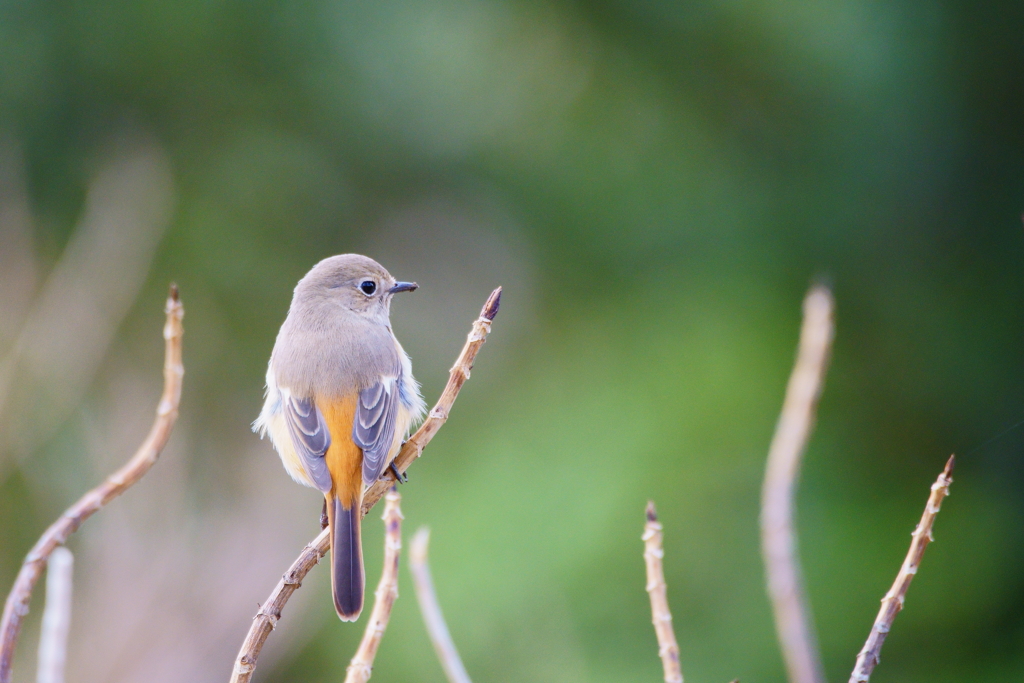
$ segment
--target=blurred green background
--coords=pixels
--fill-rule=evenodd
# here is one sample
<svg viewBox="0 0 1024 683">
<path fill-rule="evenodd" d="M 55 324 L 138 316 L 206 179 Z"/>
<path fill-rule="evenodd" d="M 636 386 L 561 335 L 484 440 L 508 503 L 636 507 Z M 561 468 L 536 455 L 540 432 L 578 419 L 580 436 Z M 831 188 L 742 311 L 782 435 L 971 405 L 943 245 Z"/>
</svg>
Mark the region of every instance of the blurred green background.
<svg viewBox="0 0 1024 683">
<path fill-rule="evenodd" d="M 439 598 L 474 681 L 657 681 L 662 676 L 646 597 L 640 536 L 645 502 L 655 499 L 665 528 L 666 572 L 685 674 L 691 683 L 783 681 L 759 557 L 757 511 L 764 460 L 794 354 L 802 295 L 817 278 L 832 283 L 838 308 L 834 360 L 798 494 L 800 550 L 829 680 L 844 681 L 905 551 L 931 485 L 950 452 L 961 454 L 951 495 L 874 682 L 1024 681 L 1024 428 L 989 440 L 1024 417 L 1024 228 L 1024 4 L 890 2 L 390 0 L 0 1 L 0 585 L 5 593 L 32 541 L 62 509 L 129 455 L 148 429 L 160 387 L 162 306 L 168 281 L 179 282 L 186 310 L 183 417 L 155 471 L 76 535 L 76 596 L 69 681 L 224 681 L 256 607 L 318 527 L 319 495 L 289 482 L 270 446 L 248 431 L 260 408 L 265 365 L 296 281 L 318 260 L 334 253 L 365 252 L 422 289 L 395 302 L 393 324 L 432 403 L 488 291 L 505 286 L 502 312 L 449 421 L 403 487 L 406 536 L 428 523 Z M 343 625 L 333 616 L 325 570 L 316 569 L 288 607 L 261 660 L 256 681 L 340 681 L 365 624 Z M 372 680 L 442 682 L 406 572 Z M 364 531 L 369 585 L 379 577 L 382 530 L 375 510 Z M 35 600 L 15 675 L 31 678 L 41 600 Z"/>
</svg>

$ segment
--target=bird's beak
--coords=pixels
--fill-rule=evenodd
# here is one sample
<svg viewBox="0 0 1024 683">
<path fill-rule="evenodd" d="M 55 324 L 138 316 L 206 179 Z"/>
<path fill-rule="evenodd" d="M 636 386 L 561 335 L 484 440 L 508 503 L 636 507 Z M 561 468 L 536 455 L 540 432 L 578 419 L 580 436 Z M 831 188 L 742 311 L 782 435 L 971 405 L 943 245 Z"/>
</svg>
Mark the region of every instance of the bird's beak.
<svg viewBox="0 0 1024 683">
<path fill-rule="evenodd" d="M 416 290 L 418 288 L 418 284 L 413 282 L 397 282 L 394 286 L 390 288 L 389 293 L 393 294 L 396 293 Z"/>
</svg>

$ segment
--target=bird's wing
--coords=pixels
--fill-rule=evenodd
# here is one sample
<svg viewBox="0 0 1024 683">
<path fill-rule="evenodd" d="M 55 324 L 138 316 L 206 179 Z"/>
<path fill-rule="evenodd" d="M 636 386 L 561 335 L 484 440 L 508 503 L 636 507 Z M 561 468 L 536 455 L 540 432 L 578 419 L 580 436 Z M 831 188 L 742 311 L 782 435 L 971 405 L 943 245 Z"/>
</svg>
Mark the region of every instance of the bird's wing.
<svg viewBox="0 0 1024 683">
<path fill-rule="evenodd" d="M 353 440 L 363 451 L 363 479 L 367 486 L 377 481 L 389 463 L 388 458 L 394 442 L 396 419 L 399 400 L 399 384 L 401 380 L 400 376 L 387 377 L 360 392 L 353 427 Z"/>
<path fill-rule="evenodd" d="M 332 489 L 331 475 L 328 470 L 325 456 L 332 440 L 327 425 L 321 412 L 312 399 L 299 399 L 286 394 L 283 401 L 286 421 L 294 448 L 308 475 L 318 489 L 326 493 Z"/>
</svg>

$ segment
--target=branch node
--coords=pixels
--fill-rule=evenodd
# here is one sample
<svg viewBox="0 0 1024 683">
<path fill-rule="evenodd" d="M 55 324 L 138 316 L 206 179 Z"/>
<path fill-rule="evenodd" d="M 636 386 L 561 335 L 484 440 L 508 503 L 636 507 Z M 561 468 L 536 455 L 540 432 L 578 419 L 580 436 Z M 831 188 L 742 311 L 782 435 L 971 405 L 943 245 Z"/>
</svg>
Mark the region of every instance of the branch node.
<svg viewBox="0 0 1024 683">
<path fill-rule="evenodd" d="M 375 593 L 375 603 L 366 627 L 363 638 L 348 668 L 345 683 L 365 683 L 370 677 L 374 660 L 382 638 L 388 623 L 393 605 L 398 596 L 397 584 L 398 580 L 399 554 L 401 546 L 401 522 L 402 516 L 400 508 L 401 495 L 393 489 L 387 492 L 385 509 L 382 517 L 386 522 L 384 570 Z"/>
<path fill-rule="evenodd" d="M 647 576 L 646 590 L 649 594 L 652 612 L 652 619 L 659 647 L 659 656 L 662 660 L 665 683 L 683 683 L 683 678 L 679 661 L 679 649 L 672 626 L 672 619 L 667 600 L 667 590 L 663 570 L 662 526 L 658 521 L 653 501 L 648 503 L 646 510 L 646 522 L 642 536 L 645 546 L 644 556 Z"/>
<path fill-rule="evenodd" d="M 895 618 L 905 605 L 905 596 L 911 582 L 918 569 L 925 550 L 931 539 L 931 534 L 935 518 L 952 482 L 951 474 L 955 461 L 952 455 L 947 462 L 945 468 L 931 488 L 931 492 L 922 517 L 913 534 L 910 548 L 893 585 L 882 600 L 882 605 L 863 648 L 857 657 L 854 669 L 849 679 L 850 683 L 867 683 L 874 669 L 880 661 L 880 651 Z"/>
<path fill-rule="evenodd" d="M 163 332 L 165 347 L 163 372 L 164 385 L 156 417 L 148 435 L 130 460 L 98 486 L 87 492 L 61 515 L 43 534 L 27 555 L 6 601 L 0 626 L 0 683 L 11 683 L 13 658 L 23 619 L 27 613 L 31 594 L 51 553 L 62 544 L 90 517 L 98 511 L 108 502 L 122 493 L 141 479 L 156 461 L 167 442 L 177 417 L 177 407 L 180 401 L 183 371 L 182 366 L 183 308 L 178 297 L 177 288 L 172 284 L 165 309 L 166 317 Z"/>
</svg>

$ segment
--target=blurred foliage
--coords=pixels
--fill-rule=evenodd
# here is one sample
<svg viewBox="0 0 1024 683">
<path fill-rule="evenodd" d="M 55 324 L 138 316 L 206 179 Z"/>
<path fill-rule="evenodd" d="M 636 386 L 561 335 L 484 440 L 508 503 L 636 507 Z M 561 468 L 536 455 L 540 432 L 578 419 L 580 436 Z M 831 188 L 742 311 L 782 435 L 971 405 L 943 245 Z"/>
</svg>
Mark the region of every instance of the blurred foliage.
<svg viewBox="0 0 1024 683">
<path fill-rule="evenodd" d="M 1024 671 L 1024 429 L 989 440 L 1024 416 L 1022 214 L 1024 207 L 1024 6 L 1015 3 L 739 2 L 442 0 L 93 2 L 0 0 L 0 133 L 21 151 L 33 221 L 32 248 L 45 276 L 71 238 L 98 165 L 126 134 L 154 140 L 169 156 L 177 196 L 174 213 L 134 306 L 111 343 L 100 377 L 125 356 L 155 375 L 162 292 L 172 278 L 180 283 L 188 313 L 182 449 L 190 505 L 206 523 L 234 500 L 262 498 L 238 472 L 275 455 L 247 431 L 260 406 L 263 370 L 296 280 L 321 257 L 352 250 L 367 253 L 422 290 L 395 303 L 394 324 L 432 401 L 486 292 L 505 284 L 503 312 L 449 423 L 404 486 L 406 526 L 431 525 L 433 570 L 449 625 L 474 680 L 597 681 L 660 679 L 639 543 L 645 500 L 656 500 L 664 525 L 669 593 L 688 681 L 782 681 L 758 552 L 757 507 L 763 462 L 793 356 L 802 294 L 814 278 L 832 283 L 838 307 L 836 350 L 799 494 L 801 552 L 829 679 L 844 680 L 902 556 L 931 484 L 951 451 L 962 455 L 928 555 L 873 681 L 1017 680 Z M 77 453 L 98 388 L 53 436 L 0 472 L 0 584 L 7 586 L 37 532 L 104 470 L 88 468 Z M 286 612 L 256 680 L 338 681 L 362 631 L 333 619 L 326 582 L 312 578 L 310 608 Z M 373 679 L 441 681 L 406 575 Z M 225 676 L 248 622 L 223 627 L 225 642 L 209 681 Z M 365 534 L 370 584 L 378 573 L 380 524 L 372 521 Z M 252 610 L 279 577 L 270 571 L 241 601 Z M 302 623 L 306 634 L 274 650 L 275 639 Z M 320 505 L 304 492 L 311 536 Z M 234 548 L 241 563 L 261 547 Z"/>
</svg>

